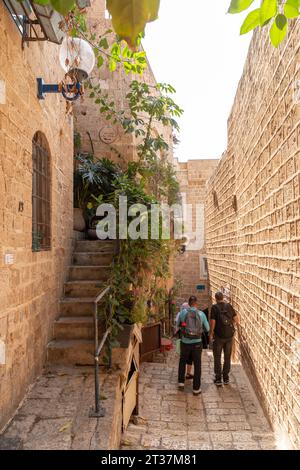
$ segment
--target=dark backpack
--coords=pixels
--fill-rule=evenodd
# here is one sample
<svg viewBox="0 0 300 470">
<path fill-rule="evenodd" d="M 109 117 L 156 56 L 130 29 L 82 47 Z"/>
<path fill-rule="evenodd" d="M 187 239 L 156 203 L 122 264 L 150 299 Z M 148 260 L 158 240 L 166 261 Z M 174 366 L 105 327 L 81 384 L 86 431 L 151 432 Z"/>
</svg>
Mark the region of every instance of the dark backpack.
<svg viewBox="0 0 300 470">
<path fill-rule="evenodd" d="M 218 321 L 216 322 L 216 326 L 215 330 L 216 334 L 219 338 L 225 339 L 229 339 L 233 337 L 235 332 L 234 321 L 233 323 L 234 312 L 231 305 L 224 303 L 220 303 L 215 306 L 218 310 L 219 315 L 218 316 Z"/>
<path fill-rule="evenodd" d="M 187 314 L 186 314 L 183 322 L 185 325 L 181 327 L 183 337 L 189 339 L 201 339 L 203 331 L 203 328 L 202 321 L 198 312 L 198 310 L 190 308 L 188 309 L 187 310 Z"/>
</svg>

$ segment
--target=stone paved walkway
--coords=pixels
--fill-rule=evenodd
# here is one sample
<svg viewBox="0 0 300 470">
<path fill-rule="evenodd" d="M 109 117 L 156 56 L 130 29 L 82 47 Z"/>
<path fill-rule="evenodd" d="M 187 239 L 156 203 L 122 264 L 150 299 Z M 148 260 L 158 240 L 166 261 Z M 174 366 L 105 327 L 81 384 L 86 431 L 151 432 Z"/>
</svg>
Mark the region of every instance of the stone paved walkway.
<svg viewBox="0 0 300 470">
<path fill-rule="evenodd" d="M 212 384 L 213 372 L 213 362 L 212 353 L 204 351 L 203 356 L 202 381 L 202 396 L 194 397 L 192 393 L 192 384 L 187 381 L 186 392 L 177 391 L 177 358 L 174 352 L 170 354 L 167 364 L 146 363 L 142 365 L 142 369 L 140 381 L 140 414 L 133 424 L 131 422 L 122 440 L 122 449 L 148 449 L 152 450 L 161 449 L 173 450 L 177 449 L 188 450 L 271 450 L 276 449 L 275 438 L 248 379 L 240 365 L 233 365 L 230 386 L 219 388 Z"/>
<path fill-rule="evenodd" d="M 94 407 L 94 372 L 92 367 L 59 367 L 53 366 L 47 370 L 37 380 L 27 395 L 12 421 L 0 436 L 0 450 L 97 450 L 111 448 L 111 443 L 115 437 L 111 435 L 112 417 L 114 413 L 116 386 L 119 380 L 119 374 L 101 374 L 101 395 L 107 415 L 102 419 L 89 418 L 90 409 Z"/>
</svg>

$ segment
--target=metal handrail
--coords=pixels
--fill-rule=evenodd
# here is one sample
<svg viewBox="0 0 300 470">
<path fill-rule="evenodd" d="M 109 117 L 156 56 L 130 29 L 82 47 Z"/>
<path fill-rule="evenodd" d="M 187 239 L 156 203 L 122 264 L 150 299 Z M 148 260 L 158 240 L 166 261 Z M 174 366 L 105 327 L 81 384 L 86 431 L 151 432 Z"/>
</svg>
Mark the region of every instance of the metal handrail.
<svg viewBox="0 0 300 470">
<path fill-rule="evenodd" d="M 95 417 L 97 418 L 105 416 L 105 410 L 101 404 L 100 386 L 99 373 L 99 360 L 101 352 L 106 342 L 110 335 L 111 331 L 112 331 L 110 326 L 104 334 L 99 345 L 99 341 L 98 314 L 98 305 L 101 300 L 111 291 L 111 286 L 108 286 L 100 292 L 94 301 L 94 320 L 95 342 L 94 365 L 95 363 L 95 410 L 90 412 L 90 417 Z M 112 351 L 110 341 L 109 342 L 109 351 L 108 366 L 110 370 L 112 367 Z M 120 242 L 117 238 L 116 249 L 115 254 L 118 254 L 120 249 Z M 110 311 L 110 319 L 112 316 L 112 305 L 110 301 L 109 305 Z M 115 262 L 115 258 L 113 260 L 112 266 Z"/>
<path fill-rule="evenodd" d="M 100 387 L 99 370 L 99 360 L 101 352 L 111 332 L 111 328 L 107 329 L 99 345 L 98 310 L 98 305 L 100 301 L 108 294 L 111 288 L 110 285 L 103 290 L 99 294 L 94 301 L 94 321 L 95 343 L 95 353 L 94 357 L 95 373 L 95 410 L 91 411 L 90 417 L 95 417 L 97 418 L 105 416 L 105 411 L 101 403 Z M 111 348 L 109 344 L 109 366 L 111 369 Z"/>
</svg>

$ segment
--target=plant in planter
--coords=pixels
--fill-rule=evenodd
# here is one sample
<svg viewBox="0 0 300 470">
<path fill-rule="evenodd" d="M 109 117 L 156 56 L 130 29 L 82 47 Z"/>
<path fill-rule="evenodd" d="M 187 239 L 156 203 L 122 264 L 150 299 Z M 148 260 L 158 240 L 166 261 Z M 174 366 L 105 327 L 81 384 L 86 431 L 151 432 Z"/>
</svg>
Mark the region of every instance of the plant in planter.
<svg viewBox="0 0 300 470">
<path fill-rule="evenodd" d="M 97 208 L 100 205 L 104 202 L 104 196 L 100 194 L 97 198 L 95 195 L 91 195 L 91 198 L 87 205 L 86 211 L 86 215 L 88 222 L 88 238 L 94 240 L 98 239 L 97 238 L 97 232 L 96 234 L 97 225 L 100 219 L 96 214 Z"/>
<path fill-rule="evenodd" d="M 89 222 L 95 214 L 95 210 L 93 214 L 92 208 L 88 206 L 94 194 L 106 196 L 112 192 L 114 188 L 114 182 L 120 171 L 114 163 L 107 159 L 98 159 L 92 154 L 83 154 L 81 153 L 76 155 L 76 168 L 74 174 L 74 215 L 76 212 L 80 215 L 76 216 L 81 218 L 81 225 L 74 228 L 80 231 L 84 231 L 86 227 L 86 222 Z"/>
</svg>

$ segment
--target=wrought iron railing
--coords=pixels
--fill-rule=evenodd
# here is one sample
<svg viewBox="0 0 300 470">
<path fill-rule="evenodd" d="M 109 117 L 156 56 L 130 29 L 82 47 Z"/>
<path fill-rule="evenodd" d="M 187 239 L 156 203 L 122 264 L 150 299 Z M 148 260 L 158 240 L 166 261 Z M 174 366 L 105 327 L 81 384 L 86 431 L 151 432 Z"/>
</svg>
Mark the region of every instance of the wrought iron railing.
<svg viewBox="0 0 300 470">
<path fill-rule="evenodd" d="M 99 317 L 98 312 L 99 302 L 105 298 L 105 296 L 109 294 L 111 287 L 109 286 L 102 290 L 99 294 L 94 301 L 94 332 L 95 348 L 94 355 L 95 377 L 95 409 L 90 412 L 90 417 L 95 417 L 97 418 L 105 416 L 105 410 L 101 402 L 100 383 L 100 356 L 103 349 L 108 339 L 108 366 L 111 370 L 112 364 L 112 353 L 110 339 L 111 328 L 108 328 L 105 332 L 100 342 L 99 339 Z M 111 308 L 111 302 L 109 302 L 109 308 Z"/>
</svg>

